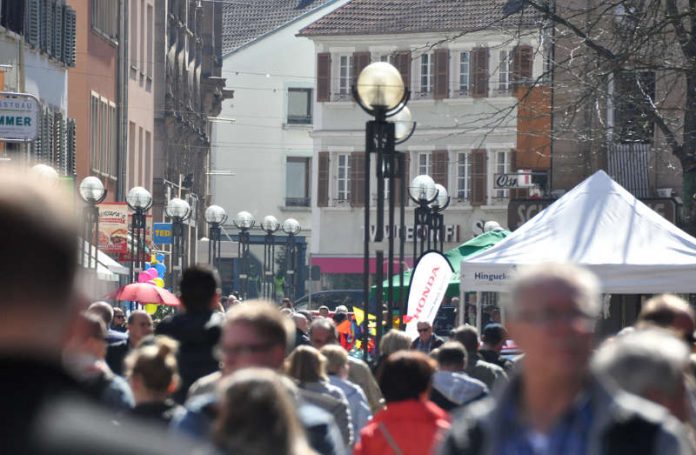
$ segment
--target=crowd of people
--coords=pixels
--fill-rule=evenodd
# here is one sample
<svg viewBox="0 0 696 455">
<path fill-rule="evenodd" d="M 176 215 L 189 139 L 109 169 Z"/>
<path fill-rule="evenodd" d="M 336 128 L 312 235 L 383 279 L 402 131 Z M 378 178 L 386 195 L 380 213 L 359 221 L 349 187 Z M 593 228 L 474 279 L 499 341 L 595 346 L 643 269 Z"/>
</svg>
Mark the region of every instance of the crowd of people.
<svg viewBox="0 0 696 455">
<path fill-rule="evenodd" d="M 296 312 L 291 301 L 272 302 L 221 297 L 217 271 L 201 265 L 185 270 L 179 283 L 181 310 L 156 324 L 147 312 L 122 308 L 103 301 L 90 302 L 78 281 L 77 230 L 55 188 L 32 184 L 19 172 L 0 176 L 0 233 L 6 240 L 0 248 L 4 260 L 0 267 L 2 323 L 0 329 L 0 384 L 6 394 L 0 402 L 0 432 L 3 453 L 16 454 L 281 454 L 443 454 L 684 454 L 695 453 L 694 311 L 684 299 L 667 294 L 647 300 L 635 325 L 596 346 L 595 327 L 601 310 L 599 282 L 589 271 L 567 264 L 539 265 L 518 271 L 504 306 L 505 324 L 489 323 L 480 333 L 469 324 L 455 328 L 446 340 L 434 334 L 431 322 L 417 321 L 417 338 L 395 329 L 384 334 L 374 366 L 347 354 L 337 326 L 350 317 L 348 311 Z M 524 353 L 519 359 L 506 358 L 500 351 L 510 337 Z"/>
</svg>

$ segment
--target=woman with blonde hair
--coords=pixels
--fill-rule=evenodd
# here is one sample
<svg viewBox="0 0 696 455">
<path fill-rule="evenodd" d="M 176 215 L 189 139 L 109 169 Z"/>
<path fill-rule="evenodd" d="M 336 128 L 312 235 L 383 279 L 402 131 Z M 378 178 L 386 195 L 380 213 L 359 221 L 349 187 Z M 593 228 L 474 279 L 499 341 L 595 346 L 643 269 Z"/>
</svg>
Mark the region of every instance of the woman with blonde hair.
<svg viewBox="0 0 696 455">
<path fill-rule="evenodd" d="M 177 390 L 179 383 L 178 367 L 176 356 L 178 344 L 175 340 L 165 336 L 157 336 L 142 341 L 140 345 L 127 356 L 125 361 L 127 376 L 135 401 L 135 407 L 131 410 L 134 415 L 168 424 L 177 413 L 183 413 L 184 409 L 171 399 L 171 395 Z"/>
<path fill-rule="evenodd" d="M 263 455 L 267 454 L 294 455 L 314 454 L 307 442 L 301 425 L 295 412 L 292 398 L 278 375 L 269 369 L 251 368 L 241 370 L 221 382 L 218 389 L 221 396 L 219 413 L 214 424 L 213 440 L 217 448 L 224 453 L 239 455 Z"/>
<path fill-rule="evenodd" d="M 340 431 L 346 446 L 351 447 L 354 442 L 351 416 L 347 399 L 343 391 L 330 383 L 326 371 L 326 358 L 314 347 L 303 345 L 297 347 L 288 357 L 286 361 L 286 373 L 297 382 L 302 397 L 307 401 L 323 409 L 332 414 Z"/>
</svg>

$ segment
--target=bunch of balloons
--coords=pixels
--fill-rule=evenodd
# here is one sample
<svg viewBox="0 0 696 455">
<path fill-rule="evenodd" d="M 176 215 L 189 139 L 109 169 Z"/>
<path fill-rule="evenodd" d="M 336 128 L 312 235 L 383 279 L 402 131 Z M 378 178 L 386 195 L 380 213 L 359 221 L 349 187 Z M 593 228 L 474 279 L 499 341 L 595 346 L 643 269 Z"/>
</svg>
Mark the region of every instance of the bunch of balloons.
<svg viewBox="0 0 696 455">
<path fill-rule="evenodd" d="M 138 274 L 138 283 L 149 283 L 157 286 L 163 288 L 165 284 L 165 279 L 167 268 L 163 262 L 164 260 L 164 255 L 160 253 L 158 254 L 152 254 L 150 262 L 146 262 L 144 266 L 144 270 Z"/>
</svg>

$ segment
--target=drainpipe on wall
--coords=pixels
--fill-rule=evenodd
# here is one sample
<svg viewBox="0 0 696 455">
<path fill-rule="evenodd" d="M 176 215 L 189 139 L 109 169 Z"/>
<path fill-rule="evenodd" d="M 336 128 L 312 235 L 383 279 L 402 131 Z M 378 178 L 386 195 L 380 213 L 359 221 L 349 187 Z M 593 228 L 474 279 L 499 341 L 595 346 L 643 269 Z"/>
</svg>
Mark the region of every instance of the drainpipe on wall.
<svg viewBox="0 0 696 455">
<path fill-rule="evenodd" d="M 127 163 L 128 125 L 128 46 L 129 39 L 128 36 L 129 27 L 128 20 L 128 0 L 120 0 L 120 4 L 119 9 L 121 18 L 119 30 L 119 46 L 117 56 L 117 111 L 118 124 L 117 147 L 117 158 L 118 176 L 117 183 L 116 200 L 120 201 L 124 200 L 126 192 Z"/>
</svg>

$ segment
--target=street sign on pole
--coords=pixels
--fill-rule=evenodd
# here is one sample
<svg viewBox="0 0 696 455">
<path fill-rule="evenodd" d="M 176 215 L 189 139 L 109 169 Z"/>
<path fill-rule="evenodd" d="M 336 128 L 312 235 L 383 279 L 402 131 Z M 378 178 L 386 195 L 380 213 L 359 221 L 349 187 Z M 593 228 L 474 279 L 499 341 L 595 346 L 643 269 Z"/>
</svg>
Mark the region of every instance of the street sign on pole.
<svg viewBox="0 0 696 455">
<path fill-rule="evenodd" d="M 31 94 L 26 93 L 0 92 L 0 141 L 11 142 L 31 142 L 36 138 L 38 133 L 39 111 L 39 102 L 38 98 Z"/>
</svg>

